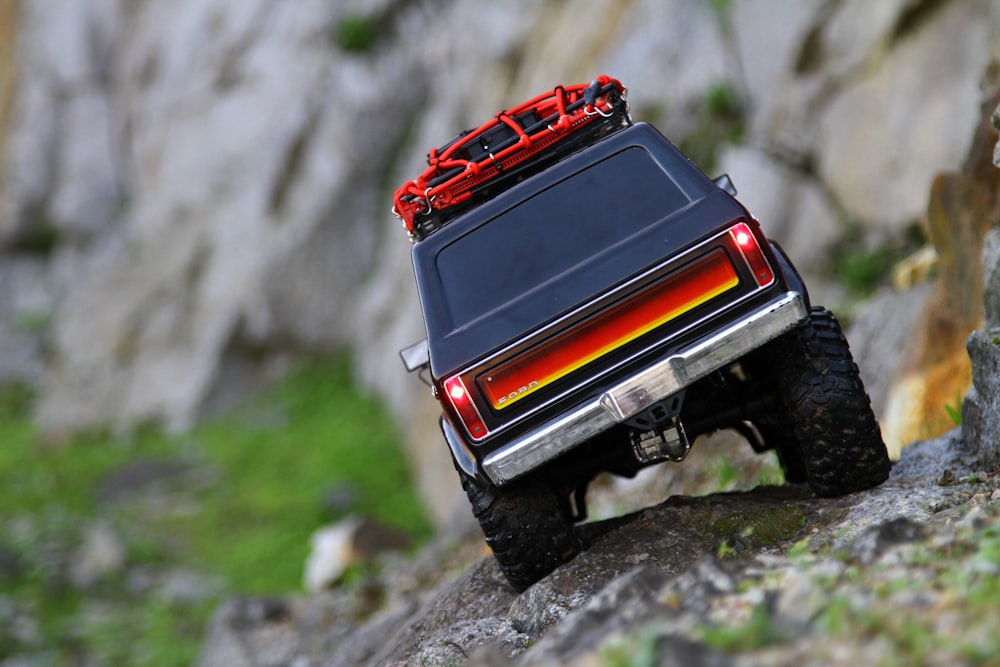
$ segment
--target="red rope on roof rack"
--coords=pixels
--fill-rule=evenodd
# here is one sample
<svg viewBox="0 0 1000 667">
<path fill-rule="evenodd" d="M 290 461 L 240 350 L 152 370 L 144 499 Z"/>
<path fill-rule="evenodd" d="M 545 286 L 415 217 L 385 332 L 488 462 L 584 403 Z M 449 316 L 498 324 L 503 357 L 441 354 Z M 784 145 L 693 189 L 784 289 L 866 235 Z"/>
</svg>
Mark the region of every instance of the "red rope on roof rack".
<svg viewBox="0 0 1000 667">
<path fill-rule="evenodd" d="M 511 109 L 502 111 L 493 119 L 441 148 L 432 149 L 428 156 L 428 168 L 415 179 L 402 185 L 394 194 L 393 212 L 402 219 L 410 236 L 416 236 L 415 221 L 417 216 L 444 209 L 469 200 L 473 195 L 473 188 L 492 179 L 556 143 L 600 117 L 607 117 L 617 107 L 624 104 L 626 89 L 618 80 L 602 75 L 589 84 L 556 87 Z M 504 125 L 513 131 L 518 141 L 501 142 L 494 153 L 486 142 L 491 132 Z M 480 157 L 471 159 L 460 154 L 478 145 Z"/>
</svg>

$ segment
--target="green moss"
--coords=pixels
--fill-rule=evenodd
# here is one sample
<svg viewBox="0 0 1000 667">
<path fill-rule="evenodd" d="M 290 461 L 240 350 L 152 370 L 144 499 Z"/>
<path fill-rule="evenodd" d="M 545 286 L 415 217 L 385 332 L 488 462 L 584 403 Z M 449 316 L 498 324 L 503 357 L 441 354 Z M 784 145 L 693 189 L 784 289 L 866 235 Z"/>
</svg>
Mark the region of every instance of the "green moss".
<svg viewBox="0 0 1000 667">
<path fill-rule="evenodd" d="M 11 425 L 15 423 L 26 423 L 29 417 L 33 398 L 33 391 L 26 385 L 17 383 L 0 386 L 0 430 L 5 425 Z"/>
<path fill-rule="evenodd" d="M 884 238 L 875 243 L 865 239 L 863 222 L 851 221 L 845 225 L 845 231 L 842 237 L 832 249 L 830 255 L 832 262 L 833 276 L 857 297 L 867 297 L 879 287 L 888 284 L 893 268 L 902 260 L 921 247 L 924 242 L 923 234 L 917 224 L 910 225 L 898 235 Z"/>
<path fill-rule="evenodd" d="M 994 524 L 980 530 L 961 528 L 957 541 L 935 546 L 927 544 L 906 553 L 906 566 L 919 569 L 921 576 L 909 576 L 904 572 L 887 582 L 869 582 L 869 572 L 852 573 L 850 567 L 826 588 L 831 596 L 814 621 L 825 634 L 852 642 L 863 638 L 882 637 L 893 645 L 893 659 L 884 664 L 987 664 L 1000 650 L 1000 639 L 994 630 L 996 601 L 1000 593 L 1000 580 L 994 575 L 1000 563 L 1000 529 Z M 898 602 L 916 596 L 938 597 L 931 613 L 902 608 Z M 877 594 L 867 602 L 864 596 L 843 592 L 846 584 L 856 589 L 862 587 Z M 949 623 L 940 623 L 940 618 L 952 616 Z"/>
<path fill-rule="evenodd" d="M 29 205 L 23 212 L 23 216 L 29 221 L 21 230 L 10 239 L 10 248 L 21 254 L 28 254 L 46 257 L 51 255 L 62 240 L 62 232 L 53 222 L 42 204 L 35 203 Z"/>
<path fill-rule="evenodd" d="M 701 632 L 701 639 L 711 647 L 728 652 L 736 652 L 753 650 L 788 641 L 791 637 L 774 622 L 765 604 L 755 606 L 748 621 L 741 625 L 714 625 L 703 628 Z"/>
<path fill-rule="evenodd" d="M 948 403 L 945 404 L 945 409 L 950 418 L 955 426 L 962 426 L 962 396 L 958 395 L 954 404 Z"/>
<path fill-rule="evenodd" d="M 734 86 L 728 82 L 722 81 L 714 84 L 710 87 L 706 95 L 705 102 L 706 109 L 711 118 L 716 121 L 733 121 L 742 122 L 744 114 L 744 104 Z"/>
<path fill-rule="evenodd" d="M 850 290 L 859 295 L 867 295 L 874 291 L 878 286 L 886 283 L 895 260 L 894 256 L 887 246 L 882 245 L 869 249 L 860 249 L 844 255 L 839 262 L 837 268 L 837 275 L 841 282 Z"/>
<path fill-rule="evenodd" d="M 714 492 L 730 490 L 733 484 L 739 480 L 739 475 L 730 458 L 725 456 L 718 456 L 709 460 L 708 466 L 710 470 L 718 480 Z"/>
<path fill-rule="evenodd" d="M 40 334 L 46 331 L 49 327 L 51 320 L 51 314 L 45 311 L 31 311 L 23 313 L 17 318 L 16 325 L 17 329 L 28 334 Z"/>
<path fill-rule="evenodd" d="M 378 37 L 378 31 L 376 21 L 368 17 L 357 14 L 351 14 L 342 19 L 335 27 L 333 37 L 335 43 L 343 52 L 358 54 L 367 53 L 373 48 Z"/>
<path fill-rule="evenodd" d="M 679 146 L 684 153 L 706 173 L 710 173 L 716 168 L 717 156 L 720 147 L 726 144 L 739 144 L 743 142 L 746 132 L 746 105 L 736 88 L 729 81 L 719 81 L 710 86 L 703 98 L 688 112 L 699 121 L 690 134 L 679 141 Z"/>
<path fill-rule="evenodd" d="M 662 629 L 654 624 L 611 642 L 598 650 L 598 664 L 602 667 L 652 667 L 659 664 L 657 647 L 662 635 Z"/>
<path fill-rule="evenodd" d="M 766 546 L 795 538 L 806 523 L 806 515 L 803 509 L 797 505 L 789 504 L 753 514 L 733 514 L 720 518 L 713 526 L 714 532 L 723 537 L 740 535 L 751 539 L 755 545 Z"/>
<path fill-rule="evenodd" d="M 348 482 L 358 495 L 355 510 L 422 539 L 432 531 L 414 490 L 395 430 L 378 400 L 353 388 L 348 358 L 338 358 L 308 365 L 263 397 L 225 417 L 199 425 L 186 436 L 173 437 L 147 425 L 120 436 L 94 433 L 57 444 L 42 440 L 30 420 L 31 394 L 23 387 L 0 390 L 0 529 L 0 553 L 18 565 L 0 569 L 4 601 L 39 625 L 39 638 L 27 647 L 0 628 L 0 661 L 18 653 L 51 653 L 55 664 L 187 665 L 194 661 L 212 610 L 223 596 L 240 593 L 279 594 L 298 592 L 312 531 L 335 518 L 323 507 L 325 493 Z M 126 566 L 80 591 L 68 575 L 68 564 L 87 531 L 98 519 L 110 525 L 126 549 Z M 153 591 L 136 590 L 130 573 L 163 573 L 180 570 L 219 582 L 203 600 L 171 601 Z M 113 474 L 138 461 L 168 462 L 183 471 L 151 487 L 109 500 L 101 492 Z"/>
<path fill-rule="evenodd" d="M 706 0 L 707 2 L 713 9 L 721 14 L 725 14 L 731 10 L 732 0 Z"/>
<path fill-rule="evenodd" d="M 398 449 L 397 437 L 379 401 L 346 388 L 352 383 L 346 359 L 331 365 L 316 365 L 302 369 L 274 392 L 241 413 L 196 431 L 212 461 L 228 472 L 222 482 L 205 492 L 205 505 L 194 536 L 197 549 L 209 563 L 225 563 L 230 578 L 240 590 L 264 593 L 285 591 L 298 585 L 308 548 L 308 535 L 324 521 L 322 502 L 324 493 L 334 486 L 349 483 L 359 491 L 359 506 L 374 518 L 419 537 L 427 537 L 431 529 L 411 484 L 405 458 Z M 277 423 L 247 426 L 246 416 L 267 409 L 282 414 Z M 245 545 L 237 554 L 231 551 L 232 539 Z"/>
</svg>

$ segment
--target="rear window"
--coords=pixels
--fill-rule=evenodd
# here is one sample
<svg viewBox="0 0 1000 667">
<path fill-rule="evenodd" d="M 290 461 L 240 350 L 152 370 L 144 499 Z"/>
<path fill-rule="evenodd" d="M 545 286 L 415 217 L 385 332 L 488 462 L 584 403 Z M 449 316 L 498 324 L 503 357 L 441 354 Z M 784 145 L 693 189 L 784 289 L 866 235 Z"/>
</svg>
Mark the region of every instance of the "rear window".
<svg viewBox="0 0 1000 667">
<path fill-rule="evenodd" d="M 466 235 L 443 247 L 437 257 L 437 266 L 453 327 L 457 328 L 523 296 L 544 285 L 551 293 L 552 316 L 592 295 L 595 284 L 605 287 L 623 280 L 642 267 L 606 265 L 594 260 L 635 234 L 688 204 L 689 200 L 643 147 L 631 147 L 591 166 L 541 192 Z"/>
</svg>

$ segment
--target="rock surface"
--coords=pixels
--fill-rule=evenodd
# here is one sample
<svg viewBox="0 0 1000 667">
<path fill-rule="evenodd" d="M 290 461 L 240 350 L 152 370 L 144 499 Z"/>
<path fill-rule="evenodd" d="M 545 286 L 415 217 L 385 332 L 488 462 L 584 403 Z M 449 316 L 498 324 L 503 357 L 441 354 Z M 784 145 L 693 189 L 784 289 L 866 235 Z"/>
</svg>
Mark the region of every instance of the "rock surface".
<svg viewBox="0 0 1000 667">
<path fill-rule="evenodd" d="M 518 596 L 506 583 L 490 556 L 475 558 L 475 538 L 459 549 L 437 541 L 412 561 L 388 560 L 380 574 L 357 585 L 294 601 L 234 600 L 218 611 L 198 666 L 234 665 L 501 665 L 560 665 L 607 664 L 599 658 L 617 652 L 633 656 L 641 650 L 661 661 L 686 657 L 686 664 L 787 664 L 803 660 L 828 664 L 871 664 L 898 642 L 897 650 L 915 650 L 901 644 L 906 638 L 889 628 L 881 638 L 877 633 L 852 635 L 831 625 L 845 613 L 864 618 L 886 618 L 914 604 L 943 611 L 930 615 L 928 647 L 913 658 L 922 664 L 944 665 L 963 656 L 969 641 L 985 652 L 1000 649 L 963 589 L 940 590 L 931 584 L 943 569 L 955 576 L 990 576 L 1000 565 L 975 536 L 1000 524 L 1000 478 L 976 469 L 978 461 L 963 451 L 960 431 L 906 448 L 889 481 L 877 489 L 837 499 L 818 499 L 802 486 L 764 486 L 749 491 L 696 497 L 676 496 L 643 511 L 584 526 L 590 548 Z"/>
<path fill-rule="evenodd" d="M 983 261 L 986 268 L 985 287 L 984 327 L 971 333 L 967 343 L 973 369 L 973 387 L 965 397 L 962 408 L 963 430 L 967 450 L 976 453 L 982 466 L 989 468 L 1000 467 L 1000 229 L 995 229 L 987 235 L 984 246 Z"/>
<path fill-rule="evenodd" d="M 973 388 L 965 397 L 962 414 L 964 431 L 970 450 L 977 451 L 984 466 L 993 467 L 1000 465 L 1000 374 L 1000 329 L 991 331 L 978 330 L 972 333 L 968 342 L 968 351 L 974 362 L 973 377 Z"/>
<path fill-rule="evenodd" d="M 310 539 L 311 549 L 304 568 L 303 584 L 306 591 L 315 594 L 335 584 L 349 566 L 369 561 L 383 551 L 404 551 L 410 547 L 412 540 L 406 535 L 361 516 L 351 516 L 333 524 L 324 526 L 314 532 Z"/>
<path fill-rule="evenodd" d="M 983 296 L 985 266 L 994 271 L 996 256 L 983 256 L 983 239 L 991 229 L 1000 225 L 1000 171 L 992 165 L 990 147 L 996 132 L 989 121 L 996 97 L 982 104 L 980 119 L 973 132 L 968 156 L 959 171 L 938 174 L 932 182 L 925 226 L 936 257 L 932 287 L 912 321 L 892 319 L 893 313 L 878 314 L 877 320 L 912 329 L 902 341 L 898 367 L 888 379 L 884 409 L 880 411 L 882 431 L 892 457 L 896 458 L 901 447 L 917 438 L 935 435 L 955 426 L 947 406 L 956 411 L 960 399 L 971 387 L 972 373 L 965 339 L 983 322 Z"/>
</svg>

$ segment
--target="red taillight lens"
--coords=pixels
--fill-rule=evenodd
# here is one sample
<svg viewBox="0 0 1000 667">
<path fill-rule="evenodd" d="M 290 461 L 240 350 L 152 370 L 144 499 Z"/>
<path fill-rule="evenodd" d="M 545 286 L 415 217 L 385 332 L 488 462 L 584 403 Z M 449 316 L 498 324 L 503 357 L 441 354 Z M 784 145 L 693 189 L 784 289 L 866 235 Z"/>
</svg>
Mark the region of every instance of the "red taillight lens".
<svg viewBox="0 0 1000 667">
<path fill-rule="evenodd" d="M 488 432 L 472 399 L 461 377 L 455 375 L 444 382 L 445 395 L 448 401 L 458 414 L 472 437 L 477 440 L 486 436 Z"/>
<path fill-rule="evenodd" d="M 467 396 L 467 392 L 460 380 L 456 380 L 453 384 L 451 384 L 448 390 L 448 394 L 454 404 L 465 400 Z"/>
<path fill-rule="evenodd" d="M 774 281 L 774 274 L 755 237 L 746 223 L 740 223 L 730 229 L 730 234 L 736 246 L 744 257 L 752 271 L 756 282 L 761 288 L 770 284 Z"/>
</svg>

